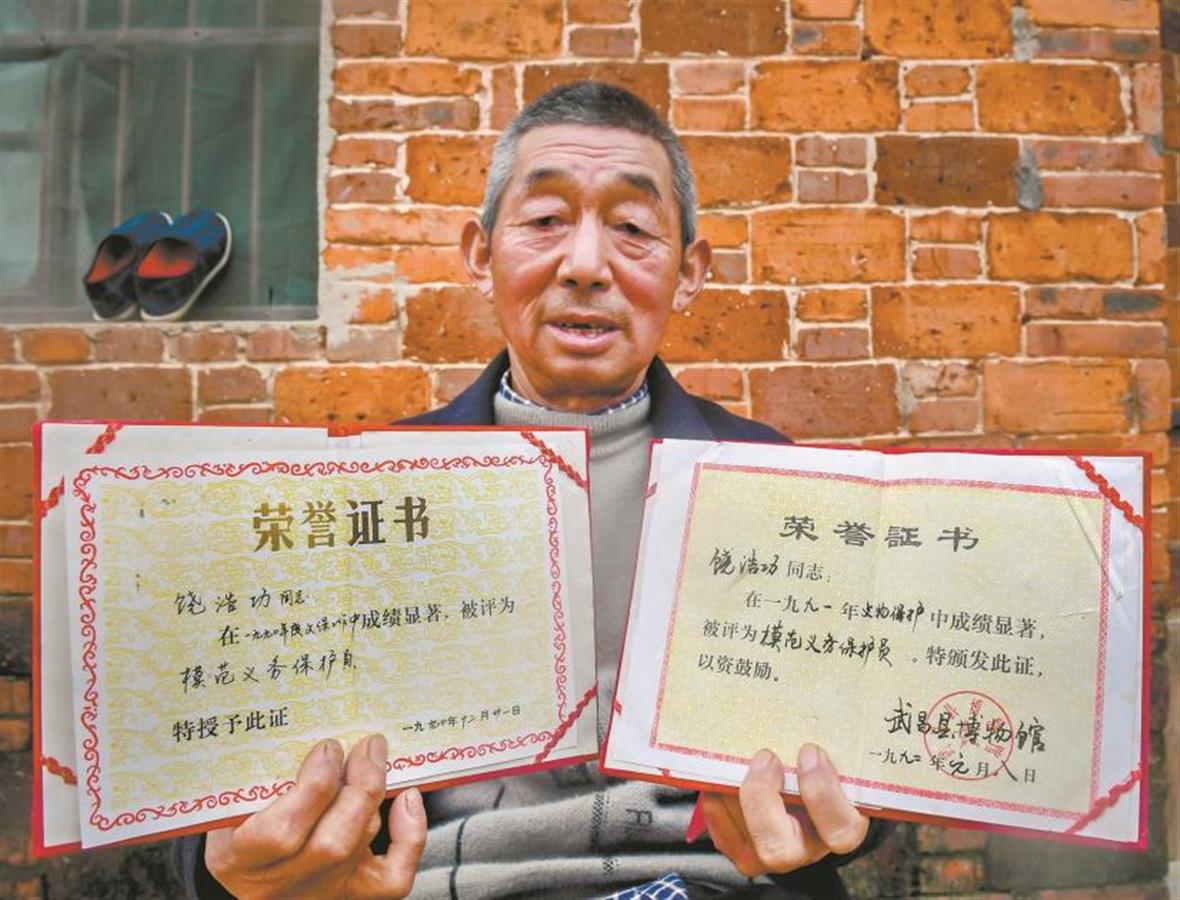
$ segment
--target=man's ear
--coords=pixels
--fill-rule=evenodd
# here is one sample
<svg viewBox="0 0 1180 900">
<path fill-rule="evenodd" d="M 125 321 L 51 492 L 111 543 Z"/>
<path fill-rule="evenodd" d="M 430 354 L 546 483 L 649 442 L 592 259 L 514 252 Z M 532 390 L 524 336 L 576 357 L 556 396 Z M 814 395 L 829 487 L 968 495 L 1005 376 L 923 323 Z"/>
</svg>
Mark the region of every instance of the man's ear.
<svg viewBox="0 0 1180 900">
<path fill-rule="evenodd" d="M 487 300 L 492 298 L 491 248 L 490 236 L 485 233 L 479 221 L 472 219 L 465 224 L 461 236 L 460 247 L 466 269 L 474 285 Z"/>
<path fill-rule="evenodd" d="M 673 311 L 678 312 L 685 310 L 702 289 L 710 269 L 712 258 L 712 248 L 705 238 L 698 238 L 684 250 L 678 278 L 677 288 L 673 301 Z"/>
</svg>

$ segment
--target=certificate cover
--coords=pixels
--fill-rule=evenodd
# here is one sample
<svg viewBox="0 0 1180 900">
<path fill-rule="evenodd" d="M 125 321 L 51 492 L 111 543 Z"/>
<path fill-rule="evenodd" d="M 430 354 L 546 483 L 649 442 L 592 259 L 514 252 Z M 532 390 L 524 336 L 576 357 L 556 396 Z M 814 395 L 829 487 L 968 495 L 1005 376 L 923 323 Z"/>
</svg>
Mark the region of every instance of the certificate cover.
<svg viewBox="0 0 1180 900">
<path fill-rule="evenodd" d="M 764 745 L 791 761 L 802 742 L 816 742 L 829 752 L 851 801 L 872 814 L 1142 849 L 1146 841 L 1148 518 L 1144 456 L 865 450 L 668 440 L 654 444 L 638 564 L 603 766 L 611 774 L 733 792 L 752 757 Z M 797 794 L 796 770 L 789 766 L 783 791 Z"/>
<path fill-rule="evenodd" d="M 246 816 L 286 790 L 305 752 L 321 738 L 335 737 L 346 746 L 377 730 L 390 740 L 387 788 L 430 787 L 593 758 L 596 742 L 586 434 L 557 429 L 348 429 L 47 422 L 35 430 L 38 533 L 34 631 L 35 755 L 34 844 L 40 855 L 201 830 Z"/>
</svg>

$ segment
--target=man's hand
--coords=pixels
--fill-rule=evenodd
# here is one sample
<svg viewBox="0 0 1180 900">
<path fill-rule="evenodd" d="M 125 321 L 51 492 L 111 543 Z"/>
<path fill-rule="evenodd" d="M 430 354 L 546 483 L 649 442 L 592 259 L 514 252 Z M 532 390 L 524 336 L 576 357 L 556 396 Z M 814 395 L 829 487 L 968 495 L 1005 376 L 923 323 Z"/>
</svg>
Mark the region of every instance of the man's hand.
<svg viewBox="0 0 1180 900">
<path fill-rule="evenodd" d="M 742 875 L 751 877 L 767 873 L 786 873 L 815 862 L 830 853 L 844 854 L 853 851 L 865 840 L 870 820 L 853 807 L 843 793 L 834 767 L 824 751 L 813 744 L 804 744 L 799 753 L 798 773 L 803 809 L 788 806 L 781 797 L 784 775 L 783 764 L 773 752 L 763 749 L 753 759 L 738 796 L 716 793 L 701 793 L 701 808 L 710 834 L 717 849 L 728 857 Z"/>
<path fill-rule="evenodd" d="M 211 874 L 237 898 L 345 898 L 363 900 L 406 896 L 412 887 L 427 830 L 421 795 L 415 788 L 403 792 L 392 802 L 389 814 L 390 845 L 385 855 L 373 856 L 368 845 L 380 828 L 379 807 L 384 796 L 388 744 L 382 735 L 372 735 L 354 746 L 345 763 L 342 747 L 336 740 L 323 740 L 308 753 L 300 767 L 294 786 L 277 800 L 236 827 L 209 832 L 205 852 L 205 863 Z"/>
</svg>

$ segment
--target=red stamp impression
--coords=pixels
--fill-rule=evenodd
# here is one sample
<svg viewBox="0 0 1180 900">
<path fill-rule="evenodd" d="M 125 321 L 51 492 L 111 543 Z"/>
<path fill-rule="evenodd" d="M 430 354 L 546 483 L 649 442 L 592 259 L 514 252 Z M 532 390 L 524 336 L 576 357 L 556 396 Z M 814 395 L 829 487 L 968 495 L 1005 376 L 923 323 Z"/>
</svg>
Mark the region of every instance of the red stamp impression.
<svg viewBox="0 0 1180 900">
<path fill-rule="evenodd" d="M 959 691 L 947 695 L 935 702 L 926 715 L 925 727 L 921 729 L 926 749 L 933 766 L 950 777 L 967 781 L 981 780 L 999 775 L 1006 768 L 1015 746 L 1015 732 L 1011 719 L 1004 708 L 988 695 L 973 691 Z"/>
</svg>

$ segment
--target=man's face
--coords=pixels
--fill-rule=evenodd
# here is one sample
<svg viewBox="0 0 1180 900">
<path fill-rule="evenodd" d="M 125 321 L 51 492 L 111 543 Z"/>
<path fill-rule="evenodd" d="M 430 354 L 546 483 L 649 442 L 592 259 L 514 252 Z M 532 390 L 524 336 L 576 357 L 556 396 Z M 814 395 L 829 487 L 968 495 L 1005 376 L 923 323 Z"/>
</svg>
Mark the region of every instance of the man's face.
<svg viewBox="0 0 1180 900">
<path fill-rule="evenodd" d="M 622 129 L 577 125 L 535 128 L 520 139 L 514 172 L 504 193 L 490 243 L 476 227 L 463 235 L 468 264 L 480 289 L 490 296 L 509 347 L 514 388 L 536 403 L 571 411 L 588 411 L 621 399 L 638 387 L 661 342 L 670 312 L 687 304 L 699 290 L 709 265 L 709 246 L 702 240 L 682 251 L 678 214 L 668 158 L 657 140 Z"/>
</svg>

